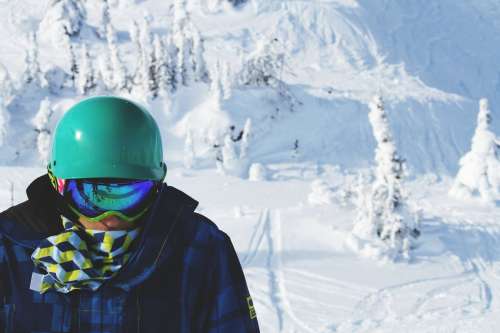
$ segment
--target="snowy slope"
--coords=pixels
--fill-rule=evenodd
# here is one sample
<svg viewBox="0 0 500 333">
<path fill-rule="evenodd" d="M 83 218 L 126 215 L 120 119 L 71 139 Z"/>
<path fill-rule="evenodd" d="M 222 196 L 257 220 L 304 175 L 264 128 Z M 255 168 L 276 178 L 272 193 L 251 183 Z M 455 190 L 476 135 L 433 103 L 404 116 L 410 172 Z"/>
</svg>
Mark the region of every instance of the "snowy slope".
<svg viewBox="0 0 500 333">
<path fill-rule="evenodd" d="M 498 84 L 495 66 L 500 53 L 497 47 L 500 26 L 495 12 L 499 6 L 495 1 L 467 2 L 414 2 L 411 6 L 399 5 L 397 1 L 275 1 L 253 0 L 237 11 L 224 6 L 214 7 L 209 0 L 187 2 L 192 16 L 206 40 L 208 62 L 212 64 L 221 59 L 232 64 L 234 73 L 238 71 L 241 57 L 254 51 L 258 42 L 277 38 L 286 55 L 286 67 L 282 74 L 284 80 L 290 84 L 291 91 L 302 104 L 293 114 L 274 97 L 258 92 L 236 89 L 231 99 L 225 101 L 226 122 L 241 128 L 248 115 L 262 125 L 253 158 L 264 163 L 289 159 L 295 140 L 299 141 L 300 159 L 337 164 L 350 168 L 362 167 L 371 162 L 374 144 L 367 118 L 367 101 L 376 93 L 382 94 L 388 103 L 392 126 L 399 146 L 411 169 L 417 172 L 456 172 L 459 158 L 469 147 L 477 109 L 477 99 L 483 95 L 490 98 L 494 118 L 499 116 Z M 22 51 L 27 45 L 26 32 L 40 22 L 49 1 L 0 2 L 1 27 L 3 35 L 0 59 L 13 77 L 19 76 L 22 69 Z M 151 15 L 153 32 L 163 34 L 172 29 L 172 7 L 169 1 L 112 1 L 112 21 L 118 31 L 119 44 L 130 66 L 135 65 L 128 31 L 133 20 L 138 19 L 146 12 Z M 13 149 L 2 148 L 5 164 L 32 164 L 34 134 L 25 120 L 34 116 L 42 96 L 26 93 L 8 108 L 13 115 L 13 130 L 9 135 Z M 169 142 L 183 139 L 184 132 L 175 123 L 199 106 L 204 110 L 210 110 L 209 92 L 202 87 L 176 95 L 171 102 L 153 106 L 155 113 L 161 119 Z M 68 69 L 68 62 L 60 51 L 41 30 L 41 64 L 46 68 L 55 64 Z M 83 36 L 95 56 L 102 52 L 104 43 L 84 31 Z M 91 27 L 98 22 L 96 1 L 88 1 L 88 23 Z M 193 126 L 203 132 L 211 121 L 200 121 Z M 164 118 L 166 105 L 176 116 Z M 282 109 L 278 121 L 272 117 L 276 108 Z M 493 127 L 498 131 L 500 126 L 497 120 Z"/>
</svg>

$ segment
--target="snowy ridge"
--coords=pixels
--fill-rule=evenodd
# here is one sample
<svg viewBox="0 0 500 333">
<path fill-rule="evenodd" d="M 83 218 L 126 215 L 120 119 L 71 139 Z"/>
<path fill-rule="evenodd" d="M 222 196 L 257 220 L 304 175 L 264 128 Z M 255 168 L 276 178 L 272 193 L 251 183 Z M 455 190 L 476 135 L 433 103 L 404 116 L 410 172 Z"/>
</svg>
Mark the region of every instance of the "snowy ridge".
<svg viewBox="0 0 500 333">
<path fill-rule="evenodd" d="M 276 39 L 285 54 L 285 65 L 281 74 L 299 103 L 294 114 L 270 91 L 239 89 L 235 88 L 230 98 L 223 103 L 224 112 L 219 116 L 210 114 L 213 104 L 210 91 L 201 86 L 178 93 L 165 101 L 151 104 L 153 111 L 164 127 L 165 139 L 172 143 L 171 158 L 175 161 L 182 161 L 175 148 L 186 135 L 187 126 L 179 125 L 190 115 L 199 133 L 193 133 L 194 144 L 204 155 L 207 131 L 226 131 L 229 124 L 241 129 L 249 116 L 254 120 L 258 139 L 251 157 L 254 161 L 267 163 L 290 158 L 295 142 L 299 145 L 298 159 L 337 164 L 347 168 L 365 167 L 372 159 L 374 143 L 367 120 L 368 102 L 374 94 L 381 94 L 386 102 L 398 148 L 412 170 L 418 173 L 426 172 L 453 173 L 457 170 L 459 157 L 468 149 L 479 97 L 490 97 L 493 119 L 498 117 L 500 104 L 496 93 L 497 81 L 488 68 L 493 68 L 500 53 L 494 46 L 500 24 L 492 13 L 500 7 L 494 2 L 474 3 L 423 3 L 403 8 L 393 1 L 384 1 L 376 5 L 369 1 L 274 1 L 252 0 L 236 11 L 215 1 L 187 2 L 190 14 L 206 41 L 207 60 L 211 68 L 220 60 L 230 63 L 233 74 L 239 72 L 242 60 L 253 53 L 259 42 Z M 49 1 L 0 2 L 0 13 L 8 19 L 1 23 L 5 36 L 5 47 L 0 59 L 14 78 L 22 72 L 21 54 L 28 45 L 28 31 L 39 26 Z M 112 22 L 117 30 L 117 41 L 128 67 L 135 65 L 133 46 L 128 31 L 133 20 L 140 20 L 144 10 L 150 14 L 152 32 L 163 34 L 171 30 L 173 22 L 172 2 L 144 1 L 110 1 Z M 33 131 L 22 119 L 32 118 L 44 96 L 26 91 L 8 106 L 14 130 L 7 134 L 8 143 L 1 151 L 4 163 L 30 165 L 37 161 L 31 148 L 36 146 Z M 90 0 L 87 5 L 87 23 L 82 29 L 82 41 L 89 43 L 91 55 L 99 55 L 105 46 L 95 35 L 101 8 Z M 69 68 L 64 54 L 47 39 L 41 38 L 39 56 L 43 69 L 56 65 Z M 498 131 L 500 122 L 493 120 L 493 130 Z M 62 96 L 52 96 L 56 105 Z M 51 37 L 47 31 L 41 31 L 41 36 Z M 68 93 L 67 98 L 79 98 Z M 355 152 L 348 147 L 360 147 Z"/>
<path fill-rule="evenodd" d="M 153 37 L 145 44 L 166 45 L 166 51 L 181 45 L 172 35 L 176 29 L 175 9 L 183 0 L 108 0 L 111 22 L 116 32 L 113 46 L 102 34 L 103 1 L 85 0 L 86 18 L 79 35 L 73 37 L 74 53 L 81 57 L 84 43 L 88 48 L 87 68 L 94 66 L 97 73 L 120 58 L 127 73 L 136 81 L 117 91 L 101 87 L 105 79 L 96 74 L 97 88 L 85 92 L 90 95 L 103 91 L 128 97 L 146 105 L 161 127 L 168 170 L 167 182 L 200 200 L 198 211 L 215 221 L 233 240 L 245 273 L 263 333 L 496 332 L 500 326 L 500 255 L 496 249 L 500 241 L 500 212 L 498 203 L 448 197 L 461 157 L 470 150 L 478 113 L 478 98 L 488 97 L 492 122 L 488 124 L 490 133 L 500 134 L 500 103 L 498 65 L 500 57 L 500 5 L 497 0 L 467 1 L 416 1 L 404 4 L 395 0 L 250 0 L 236 9 L 224 0 L 187 0 L 193 45 L 199 29 L 211 80 L 198 80 L 151 98 L 144 72 L 145 54 L 137 51 L 142 25 L 149 27 Z M 86 79 L 71 87 L 67 44 L 54 43 L 54 32 L 39 29 L 51 0 L 0 1 L 0 45 L 0 143 L 0 210 L 26 199 L 25 189 L 31 180 L 43 173 L 51 135 L 59 119 L 89 86 Z M 409 257 L 394 261 L 363 256 L 349 244 L 356 215 L 357 175 L 367 175 L 374 163 L 376 141 L 368 118 L 369 102 L 376 93 L 383 98 L 395 148 L 410 170 L 407 205 L 419 208 L 421 235 L 412 241 Z M 37 53 L 41 69 L 52 79 L 49 86 L 15 84 L 26 76 L 23 57 L 25 49 L 31 59 Z M 267 84 L 253 72 L 266 59 L 280 60 L 272 64 Z M 39 32 L 38 52 L 34 52 L 30 37 L 35 30 Z M 180 56 L 172 60 L 181 69 L 187 60 Z M 494 140 L 480 140 L 490 153 Z M 109 47 L 119 56 L 107 61 Z M 493 166 L 490 178 L 499 181 Z"/>
</svg>

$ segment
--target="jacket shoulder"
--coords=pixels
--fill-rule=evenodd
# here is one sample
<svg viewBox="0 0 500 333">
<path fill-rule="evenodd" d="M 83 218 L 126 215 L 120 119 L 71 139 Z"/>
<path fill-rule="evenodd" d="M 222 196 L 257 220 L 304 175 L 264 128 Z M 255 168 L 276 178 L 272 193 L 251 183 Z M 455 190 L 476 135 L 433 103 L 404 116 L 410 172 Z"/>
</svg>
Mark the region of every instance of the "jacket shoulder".
<svg viewBox="0 0 500 333">
<path fill-rule="evenodd" d="M 0 229 L 3 224 L 9 221 L 21 229 L 43 234 L 48 234 L 60 232 L 60 223 L 53 223 L 56 221 L 47 221 L 44 215 L 35 207 L 31 201 L 27 200 L 0 212 Z"/>
<path fill-rule="evenodd" d="M 220 241 L 225 241 L 229 238 L 227 234 L 223 231 L 211 220 L 207 217 L 199 213 L 194 212 L 192 217 L 196 220 L 197 230 L 197 235 L 208 239 L 208 238 L 215 242 Z"/>
</svg>

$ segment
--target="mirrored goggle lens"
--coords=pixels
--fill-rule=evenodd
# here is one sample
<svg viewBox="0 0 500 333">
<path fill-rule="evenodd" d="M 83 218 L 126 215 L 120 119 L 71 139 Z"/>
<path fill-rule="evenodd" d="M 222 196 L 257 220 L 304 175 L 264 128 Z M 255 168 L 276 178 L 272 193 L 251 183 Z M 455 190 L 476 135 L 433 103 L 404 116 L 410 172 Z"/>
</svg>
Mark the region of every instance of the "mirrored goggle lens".
<svg viewBox="0 0 500 333">
<path fill-rule="evenodd" d="M 76 179 L 68 179 L 65 184 L 63 196 L 72 206 L 82 214 L 89 217 L 96 217 L 107 211 L 118 211 L 127 216 L 132 216 L 142 211 L 150 202 L 155 191 L 156 182 L 151 180 L 146 180 L 134 181 L 128 180 L 124 181 L 114 180 L 106 181 L 102 180 Z"/>
</svg>

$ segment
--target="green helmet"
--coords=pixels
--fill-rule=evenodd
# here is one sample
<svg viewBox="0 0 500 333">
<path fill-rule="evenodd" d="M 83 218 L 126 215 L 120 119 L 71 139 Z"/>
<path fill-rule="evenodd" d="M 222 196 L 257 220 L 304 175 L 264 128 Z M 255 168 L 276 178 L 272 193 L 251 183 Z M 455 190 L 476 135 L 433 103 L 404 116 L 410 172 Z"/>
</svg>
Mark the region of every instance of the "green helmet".
<svg viewBox="0 0 500 333">
<path fill-rule="evenodd" d="M 48 165 L 49 170 L 58 178 L 65 179 L 96 178 L 114 178 L 163 180 L 166 174 L 166 165 L 163 161 L 162 141 L 158 126 L 153 118 L 144 108 L 124 98 L 105 96 L 99 96 L 86 99 L 77 103 L 66 112 L 58 124 L 53 137 L 51 155 Z"/>
</svg>

